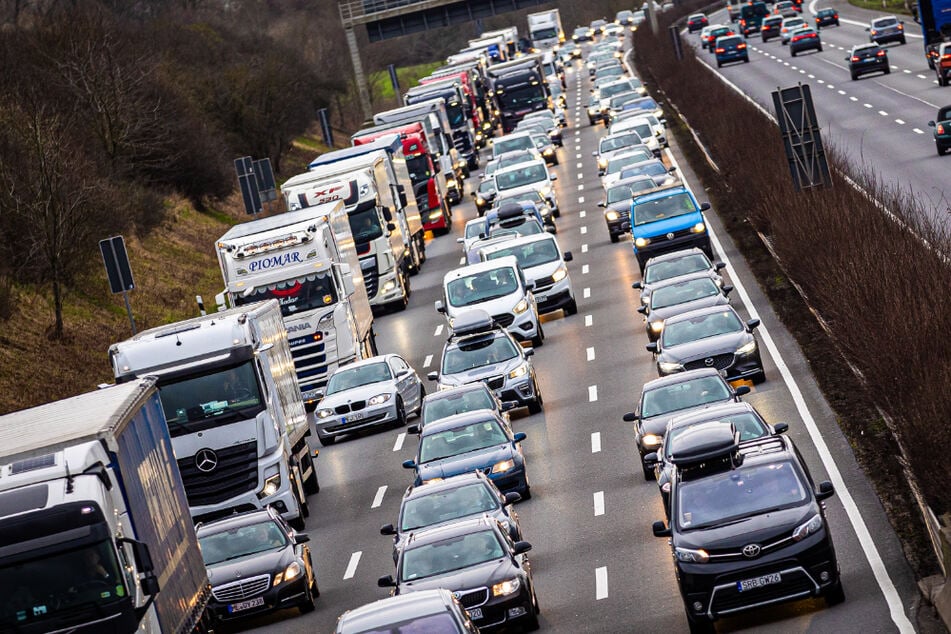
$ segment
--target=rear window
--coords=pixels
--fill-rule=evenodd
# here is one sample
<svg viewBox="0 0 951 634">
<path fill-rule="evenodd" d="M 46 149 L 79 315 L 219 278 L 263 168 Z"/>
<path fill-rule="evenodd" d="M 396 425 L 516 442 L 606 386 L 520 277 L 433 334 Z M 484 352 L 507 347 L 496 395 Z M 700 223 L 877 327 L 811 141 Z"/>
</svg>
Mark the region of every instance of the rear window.
<svg viewBox="0 0 951 634">
<path fill-rule="evenodd" d="M 879 18 L 881 19 L 874 20 L 872 24 L 876 27 L 883 27 L 894 26 L 898 24 L 898 20 L 895 18 Z"/>
<path fill-rule="evenodd" d="M 718 40 L 717 43 L 718 46 L 735 46 L 739 44 L 742 40 L 742 38 L 736 37 L 726 37 Z"/>
</svg>

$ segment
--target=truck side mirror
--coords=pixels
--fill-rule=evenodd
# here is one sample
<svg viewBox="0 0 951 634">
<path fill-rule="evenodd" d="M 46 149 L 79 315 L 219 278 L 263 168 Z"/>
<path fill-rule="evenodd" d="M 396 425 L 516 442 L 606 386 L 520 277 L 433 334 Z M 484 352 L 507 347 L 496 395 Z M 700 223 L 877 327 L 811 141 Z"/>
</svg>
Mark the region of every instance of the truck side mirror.
<svg viewBox="0 0 951 634">
<path fill-rule="evenodd" d="M 398 193 L 398 199 L 401 207 L 404 208 L 407 206 L 407 196 L 405 191 L 405 187 L 402 185 L 397 185 Z"/>
<path fill-rule="evenodd" d="M 392 210 L 387 206 L 382 206 L 382 211 L 384 219 L 388 222 L 392 220 L 393 216 L 392 214 Z"/>
<path fill-rule="evenodd" d="M 225 291 L 222 291 L 214 296 L 214 298 L 218 313 L 227 309 L 225 297 Z"/>
<path fill-rule="evenodd" d="M 388 232 L 392 232 L 396 230 L 396 226 L 393 222 L 388 222 L 386 226 L 386 228 Z"/>
</svg>

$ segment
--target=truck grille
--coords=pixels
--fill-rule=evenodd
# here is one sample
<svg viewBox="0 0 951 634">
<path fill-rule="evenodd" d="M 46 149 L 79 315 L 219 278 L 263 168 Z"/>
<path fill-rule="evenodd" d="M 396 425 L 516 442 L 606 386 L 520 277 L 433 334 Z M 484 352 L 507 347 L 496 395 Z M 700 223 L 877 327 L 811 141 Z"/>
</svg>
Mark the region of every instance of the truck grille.
<svg viewBox="0 0 951 634">
<path fill-rule="evenodd" d="M 326 348 L 322 335 L 319 340 L 315 340 L 315 334 L 303 337 L 297 337 L 288 341 L 295 366 L 298 381 L 302 389 L 310 384 L 316 383 L 318 387 L 326 383 L 326 376 L 328 372 Z"/>
<path fill-rule="evenodd" d="M 503 327 L 507 327 L 511 325 L 514 321 L 514 315 L 507 313 L 505 314 L 493 315 L 493 320 L 498 324 Z"/>
<path fill-rule="evenodd" d="M 256 596 L 267 590 L 270 585 L 270 575 L 263 575 L 240 580 L 218 586 L 212 587 L 212 593 L 216 601 L 223 603 L 232 603 Z"/>
<path fill-rule="evenodd" d="M 375 257 L 360 260 L 361 269 L 364 279 L 366 291 L 369 299 L 375 297 L 378 291 L 379 283 L 379 273 L 377 263 Z"/>
<path fill-rule="evenodd" d="M 181 474 L 189 506 L 200 506 L 216 504 L 254 490 L 258 485 L 257 462 L 257 447 L 256 440 L 231 447 L 213 450 L 218 463 L 209 471 L 200 471 L 196 463 L 196 455 L 177 460 Z"/>
<path fill-rule="evenodd" d="M 710 367 L 720 370 L 727 369 L 733 365 L 734 356 L 733 353 L 724 353 L 726 354 L 715 355 L 711 357 L 707 357 L 684 363 L 685 370 L 700 369 Z M 713 361 L 708 363 L 709 358 Z"/>
<path fill-rule="evenodd" d="M 459 592 L 459 599 L 464 608 L 473 608 L 481 605 L 487 602 L 489 594 L 489 589 L 484 587 L 478 589 Z"/>
</svg>

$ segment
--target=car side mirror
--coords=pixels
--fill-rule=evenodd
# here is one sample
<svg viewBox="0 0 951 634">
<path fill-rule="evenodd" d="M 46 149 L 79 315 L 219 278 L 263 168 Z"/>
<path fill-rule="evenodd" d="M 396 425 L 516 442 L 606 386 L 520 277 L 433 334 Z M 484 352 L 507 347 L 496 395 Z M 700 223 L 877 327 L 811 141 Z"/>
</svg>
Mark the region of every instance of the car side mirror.
<svg viewBox="0 0 951 634">
<path fill-rule="evenodd" d="M 677 168 L 676 166 L 672 166 L 666 171 L 670 174 L 674 174 L 677 170 Z"/>
<path fill-rule="evenodd" d="M 309 534 L 305 533 L 298 533 L 294 535 L 293 540 L 295 544 L 301 544 L 305 543 L 310 542 Z"/>
<path fill-rule="evenodd" d="M 646 350 L 654 354 L 657 354 L 659 350 L 656 342 L 651 342 L 645 346 Z"/>
<path fill-rule="evenodd" d="M 641 305 L 636 309 L 638 313 L 645 315 L 649 314 L 648 313 L 648 307 L 645 305 Z"/>
<path fill-rule="evenodd" d="M 438 377 L 438 373 L 436 371 L 432 371 L 427 374 L 427 379 L 431 381 L 436 381 Z"/>
<path fill-rule="evenodd" d="M 526 282 L 525 287 L 526 291 L 534 291 L 535 289 L 535 284 L 533 281 L 530 281 Z"/>
<path fill-rule="evenodd" d="M 934 121 L 929 121 L 927 124 L 928 127 L 936 127 L 936 122 Z"/>
<path fill-rule="evenodd" d="M 525 357 L 529 357 L 534 356 L 535 352 L 534 347 L 530 347 L 523 350 L 523 354 Z"/>
<path fill-rule="evenodd" d="M 824 481 L 819 484 L 818 490 L 816 494 L 816 499 L 820 501 L 824 500 L 834 495 L 834 488 L 833 484 L 829 481 Z"/>
<path fill-rule="evenodd" d="M 715 263 L 714 268 L 716 271 L 720 271 L 726 267 L 726 264 L 723 262 L 719 262 Z"/>
<path fill-rule="evenodd" d="M 386 575 L 378 578 L 377 585 L 380 587 L 396 587 L 397 584 L 392 575 Z"/>
<path fill-rule="evenodd" d="M 457 237 L 456 242 L 460 244 L 464 244 L 465 240 L 464 238 L 458 238 Z"/>
<path fill-rule="evenodd" d="M 788 423 L 782 422 L 778 422 L 773 425 L 773 434 L 781 434 L 787 432 L 789 427 Z"/>
<path fill-rule="evenodd" d="M 518 492 L 509 492 L 504 495 L 504 504 L 508 505 L 516 503 L 522 501 L 522 496 Z"/>
<path fill-rule="evenodd" d="M 318 390 L 314 392 L 314 399 L 319 402 L 319 401 L 323 399 L 324 395 L 323 391 L 319 390 Z"/>
<path fill-rule="evenodd" d="M 642 281 L 637 281 L 633 283 L 632 282 L 631 287 L 633 289 L 643 289 L 643 285 Z"/>
<path fill-rule="evenodd" d="M 711 205 L 707 202 L 703 202 L 700 206 L 700 211 L 705 211 L 710 209 Z"/>
<path fill-rule="evenodd" d="M 848 56 L 844 58 L 842 58 L 846 61 L 850 61 L 850 57 Z"/>
<path fill-rule="evenodd" d="M 519 433 L 514 434 L 513 439 L 514 442 L 518 443 L 524 441 L 527 437 L 526 433 L 522 432 L 517 432 Z"/>
<path fill-rule="evenodd" d="M 558 178 L 556 174 L 551 174 L 548 178 L 552 181 L 556 181 Z"/>
<path fill-rule="evenodd" d="M 722 291 L 724 295 L 724 296 L 728 296 L 734 289 L 735 288 L 731 285 L 725 285 L 722 287 Z"/>
<path fill-rule="evenodd" d="M 416 465 L 415 461 L 410 459 L 411 460 L 407 460 L 402 463 L 402 467 L 406 469 L 415 469 L 417 465 Z"/>
<path fill-rule="evenodd" d="M 388 536 L 392 535 L 396 535 L 397 533 L 393 524 L 384 524 L 380 529 L 380 534 Z"/>
<path fill-rule="evenodd" d="M 436 300 L 434 304 L 435 310 L 440 313 L 445 314 L 446 312 L 445 304 L 440 300 Z"/>
<path fill-rule="evenodd" d="M 571 252 L 566 250 L 563 254 L 563 259 L 565 262 L 569 262 L 573 260 L 573 256 Z"/>
<path fill-rule="evenodd" d="M 734 392 L 735 396 L 743 396 L 749 394 L 751 391 L 750 387 L 746 385 L 742 385 L 735 388 Z"/>
<path fill-rule="evenodd" d="M 532 549 L 532 545 L 526 541 L 519 541 L 514 544 L 513 554 L 516 555 L 524 554 Z"/>
<path fill-rule="evenodd" d="M 602 208 L 606 207 L 606 202 L 604 201 L 599 201 L 597 204 L 598 207 Z"/>
<path fill-rule="evenodd" d="M 622 420 L 626 422 L 635 422 L 639 420 L 639 416 L 634 412 L 629 412 L 622 415 Z"/>
<path fill-rule="evenodd" d="M 866 27 L 865 30 L 867 32 L 871 31 L 870 30 L 870 27 Z"/>
<path fill-rule="evenodd" d="M 503 401 L 500 406 L 500 411 L 505 412 L 510 411 L 519 407 L 519 403 L 516 401 Z"/>
<path fill-rule="evenodd" d="M 747 328 L 749 332 L 751 332 L 757 328 L 760 324 L 760 320 L 758 319 L 751 319 L 747 321 Z"/>
<path fill-rule="evenodd" d="M 672 534 L 671 530 L 666 525 L 663 521 L 655 521 L 652 526 L 652 530 L 655 537 L 670 537 Z"/>
<path fill-rule="evenodd" d="M 415 424 L 410 426 L 407 428 L 407 433 L 414 434 L 420 434 L 421 432 L 421 427 L 419 424 Z"/>
<path fill-rule="evenodd" d="M 545 226 L 545 231 L 550 234 L 554 235 L 558 232 L 557 231 L 556 227 L 548 225 Z"/>
<path fill-rule="evenodd" d="M 656 465 L 659 461 L 657 452 L 652 452 L 644 455 L 643 461 L 646 466 L 652 466 Z"/>
<path fill-rule="evenodd" d="M 392 232 L 396 230 L 396 225 L 391 222 L 386 224 L 387 231 Z"/>
</svg>

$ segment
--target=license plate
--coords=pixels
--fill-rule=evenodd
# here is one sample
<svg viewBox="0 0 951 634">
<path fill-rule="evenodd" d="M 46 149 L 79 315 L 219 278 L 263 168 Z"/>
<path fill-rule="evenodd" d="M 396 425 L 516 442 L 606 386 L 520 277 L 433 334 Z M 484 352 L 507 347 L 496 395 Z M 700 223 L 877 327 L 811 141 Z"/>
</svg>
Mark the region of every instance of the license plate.
<svg viewBox="0 0 951 634">
<path fill-rule="evenodd" d="M 483 613 L 481 608 L 473 608 L 467 610 L 469 615 L 472 620 L 478 620 L 483 618 Z"/>
<path fill-rule="evenodd" d="M 353 422 L 361 420 L 366 416 L 363 412 L 353 412 L 345 417 L 341 418 L 341 423 Z"/>
<path fill-rule="evenodd" d="M 230 612 L 237 612 L 265 605 L 264 604 L 264 597 L 257 597 L 257 598 L 229 605 L 227 610 Z"/>
<path fill-rule="evenodd" d="M 739 592 L 742 592 L 752 590 L 769 585 L 781 583 L 781 573 L 773 573 L 758 577 L 739 581 L 737 583 L 737 588 Z"/>
</svg>

